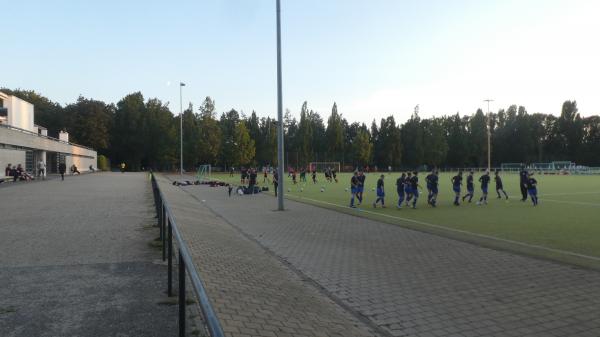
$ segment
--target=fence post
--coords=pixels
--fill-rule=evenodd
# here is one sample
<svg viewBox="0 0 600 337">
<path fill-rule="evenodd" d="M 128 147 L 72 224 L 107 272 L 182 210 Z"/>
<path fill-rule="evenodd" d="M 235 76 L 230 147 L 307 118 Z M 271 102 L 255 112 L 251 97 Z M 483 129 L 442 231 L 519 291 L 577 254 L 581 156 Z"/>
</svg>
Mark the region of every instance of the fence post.
<svg viewBox="0 0 600 337">
<path fill-rule="evenodd" d="M 163 263 L 166 259 L 166 231 L 168 219 L 167 213 L 163 203 L 163 220 L 161 224 L 161 228 L 162 234 L 161 238 L 162 242 L 162 257 Z"/>
<path fill-rule="evenodd" d="M 170 221 L 168 221 L 168 286 L 167 293 L 170 298 L 172 295 L 172 226 Z"/>
<path fill-rule="evenodd" d="M 179 263 L 178 267 L 179 271 L 179 315 L 179 337 L 185 337 L 186 325 L 185 319 L 186 309 L 186 294 L 185 285 L 186 281 L 185 279 L 186 275 L 185 268 L 185 263 L 182 256 L 181 251 L 179 251 Z"/>
</svg>

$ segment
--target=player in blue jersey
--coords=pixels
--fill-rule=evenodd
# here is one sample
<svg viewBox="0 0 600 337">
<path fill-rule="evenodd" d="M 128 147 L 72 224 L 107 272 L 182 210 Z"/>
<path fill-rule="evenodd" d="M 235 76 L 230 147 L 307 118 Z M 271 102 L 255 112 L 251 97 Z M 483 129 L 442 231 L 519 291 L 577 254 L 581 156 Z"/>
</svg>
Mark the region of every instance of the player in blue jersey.
<svg viewBox="0 0 600 337">
<path fill-rule="evenodd" d="M 436 204 L 438 192 L 438 172 L 434 169 L 426 178 L 426 183 L 428 191 L 428 202 L 431 206 L 436 207 Z"/>
<path fill-rule="evenodd" d="M 406 196 L 405 201 L 405 203 L 407 207 L 409 206 L 409 202 L 411 201 L 413 196 L 412 194 L 412 190 L 410 182 L 412 178 L 412 174 L 411 172 L 407 172 L 407 175 L 405 179 L 405 183 L 404 187 Z"/>
<path fill-rule="evenodd" d="M 375 202 L 373 203 L 373 207 L 376 208 L 378 203 L 381 202 L 381 207 L 385 209 L 385 204 L 384 197 L 385 199 L 384 180 L 384 176 L 383 173 L 377 181 L 377 191 L 376 189 L 377 198 Z"/>
<path fill-rule="evenodd" d="M 406 174 L 402 173 L 400 177 L 397 179 L 396 183 L 398 198 L 398 203 L 397 208 L 400 209 L 402 208 L 402 204 L 404 200 L 405 196 L 405 186 Z"/>
<path fill-rule="evenodd" d="M 479 181 L 481 185 L 482 195 L 480 199 L 477 203 L 477 205 L 487 204 L 487 200 L 489 183 L 491 179 L 489 175 L 489 171 L 486 170 L 485 174 L 480 177 Z"/>
<path fill-rule="evenodd" d="M 459 202 L 463 177 L 463 175 L 462 171 L 459 171 L 457 175 L 451 178 L 451 180 L 453 188 L 455 195 L 454 203 L 453 204 L 457 206 L 460 205 Z"/>
<path fill-rule="evenodd" d="M 495 179 L 496 191 L 498 196 L 498 200 L 502 198 L 500 192 L 502 192 L 507 200 L 508 200 L 508 196 L 506 192 L 505 192 L 503 188 L 503 184 L 502 179 L 499 174 L 499 170 L 496 170 L 495 172 L 495 176 L 494 181 Z"/>
<path fill-rule="evenodd" d="M 419 188 L 418 179 L 418 172 L 414 170 L 412 176 L 410 180 L 410 184 L 412 196 L 412 208 L 416 210 L 416 208 L 417 201 L 419 197 L 419 193 L 418 186 Z"/>
<path fill-rule="evenodd" d="M 470 204 L 474 195 L 474 172 L 471 170 L 468 175 L 466 179 L 466 184 L 467 194 L 465 194 L 462 198 L 463 203 L 467 197 L 469 197 L 468 201 Z"/>
<path fill-rule="evenodd" d="M 360 205 L 362 203 L 363 199 L 363 195 L 365 183 L 366 176 L 365 176 L 363 171 L 361 169 L 358 174 L 358 184 L 357 191 L 358 205 Z"/>
<path fill-rule="evenodd" d="M 528 174 L 528 178 L 526 182 L 526 185 L 527 191 L 532 201 L 534 206 L 538 206 L 537 185 L 537 181 L 533 176 L 533 172 L 529 173 Z"/>
</svg>

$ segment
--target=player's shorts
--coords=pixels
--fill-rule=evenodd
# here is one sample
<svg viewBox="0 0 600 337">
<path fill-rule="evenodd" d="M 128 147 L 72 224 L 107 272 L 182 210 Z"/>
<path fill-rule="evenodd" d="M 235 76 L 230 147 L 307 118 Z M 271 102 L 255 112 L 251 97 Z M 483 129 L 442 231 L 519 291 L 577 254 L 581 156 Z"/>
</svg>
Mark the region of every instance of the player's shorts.
<svg viewBox="0 0 600 337">
<path fill-rule="evenodd" d="M 353 194 L 357 193 L 358 188 L 356 187 L 351 187 L 351 193 Z"/>
<path fill-rule="evenodd" d="M 483 193 L 486 194 L 488 193 L 488 187 L 486 186 L 481 188 Z"/>
<path fill-rule="evenodd" d="M 496 190 L 503 190 L 503 185 L 496 185 Z"/>
<path fill-rule="evenodd" d="M 475 193 L 474 192 L 474 188 L 470 187 L 472 188 L 467 188 L 467 192 L 471 194 Z"/>
<path fill-rule="evenodd" d="M 414 197 L 417 198 L 419 197 L 419 192 L 418 188 L 413 188 L 411 191 Z"/>
<path fill-rule="evenodd" d="M 380 197 L 384 197 L 385 195 L 384 190 L 381 188 L 377 188 L 377 196 Z"/>
<path fill-rule="evenodd" d="M 404 189 L 400 188 L 401 189 L 397 189 L 397 192 L 398 196 L 404 197 L 405 193 Z"/>
<path fill-rule="evenodd" d="M 438 194 L 438 188 L 439 187 L 435 186 L 431 188 L 431 192 L 434 194 Z"/>
<path fill-rule="evenodd" d="M 459 186 L 453 186 L 453 191 L 456 193 L 460 193 L 461 191 L 461 187 Z"/>
<path fill-rule="evenodd" d="M 404 190 L 406 194 L 412 194 L 412 188 L 410 187 L 406 187 Z"/>
<path fill-rule="evenodd" d="M 358 186 L 356 189 L 357 193 L 361 193 L 364 192 L 364 186 Z"/>
<path fill-rule="evenodd" d="M 532 196 L 537 196 L 537 189 L 535 188 L 533 189 L 529 189 L 527 190 L 529 195 Z"/>
</svg>

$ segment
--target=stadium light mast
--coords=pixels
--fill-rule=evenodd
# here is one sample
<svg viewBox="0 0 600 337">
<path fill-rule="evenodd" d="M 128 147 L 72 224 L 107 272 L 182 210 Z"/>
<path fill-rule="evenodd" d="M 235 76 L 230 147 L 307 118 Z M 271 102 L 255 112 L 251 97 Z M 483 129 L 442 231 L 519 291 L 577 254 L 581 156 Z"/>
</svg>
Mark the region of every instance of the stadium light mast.
<svg viewBox="0 0 600 337">
<path fill-rule="evenodd" d="M 183 121 L 182 98 L 182 89 L 185 85 L 185 83 L 181 82 L 180 83 L 180 179 L 183 179 L 183 127 L 182 129 Z"/>
<path fill-rule="evenodd" d="M 491 171 L 491 123 L 490 106 L 490 102 L 491 102 L 495 101 L 492 99 L 487 99 L 483 101 L 488 103 L 487 104 L 487 108 L 488 106 L 487 113 L 487 143 L 488 167 L 488 171 Z"/>
<path fill-rule="evenodd" d="M 284 211 L 284 202 L 283 198 L 284 188 L 284 140 L 282 98 L 282 87 L 281 42 L 281 22 L 280 13 L 281 9 L 280 4 L 280 0 L 276 0 L 276 9 L 277 53 L 277 85 L 278 103 L 277 107 L 278 115 L 278 132 L 277 136 L 278 140 L 277 142 L 278 146 L 278 189 L 277 193 L 278 199 L 278 211 Z"/>
</svg>

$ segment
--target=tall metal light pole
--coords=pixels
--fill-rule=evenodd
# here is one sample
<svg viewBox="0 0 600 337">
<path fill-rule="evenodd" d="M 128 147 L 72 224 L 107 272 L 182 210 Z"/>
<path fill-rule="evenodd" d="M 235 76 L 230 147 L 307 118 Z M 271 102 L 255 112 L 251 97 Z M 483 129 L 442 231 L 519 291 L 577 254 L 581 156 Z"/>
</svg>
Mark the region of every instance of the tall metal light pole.
<svg viewBox="0 0 600 337">
<path fill-rule="evenodd" d="M 491 102 L 495 101 L 492 99 L 487 99 L 483 101 L 488 103 L 487 104 L 488 109 L 487 114 L 487 145 L 488 165 L 488 171 L 491 171 L 491 123 L 490 118 L 491 120 L 490 111 L 490 102 Z"/>
<path fill-rule="evenodd" d="M 284 139 L 282 103 L 282 86 L 281 51 L 281 30 L 280 7 L 280 0 L 276 0 L 276 8 L 277 40 L 277 76 L 278 110 L 278 132 L 277 136 L 278 140 L 278 189 L 277 193 L 278 197 L 278 211 L 284 211 L 284 201 L 283 197 L 284 189 Z"/>
<path fill-rule="evenodd" d="M 183 127 L 182 129 L 183 123 L 183 119 L 182 100 L 182 89 L 185 85 L 185 83 L 181 82 L 180 83 L 180 178 L 183 179 Z"/>
</svg>

